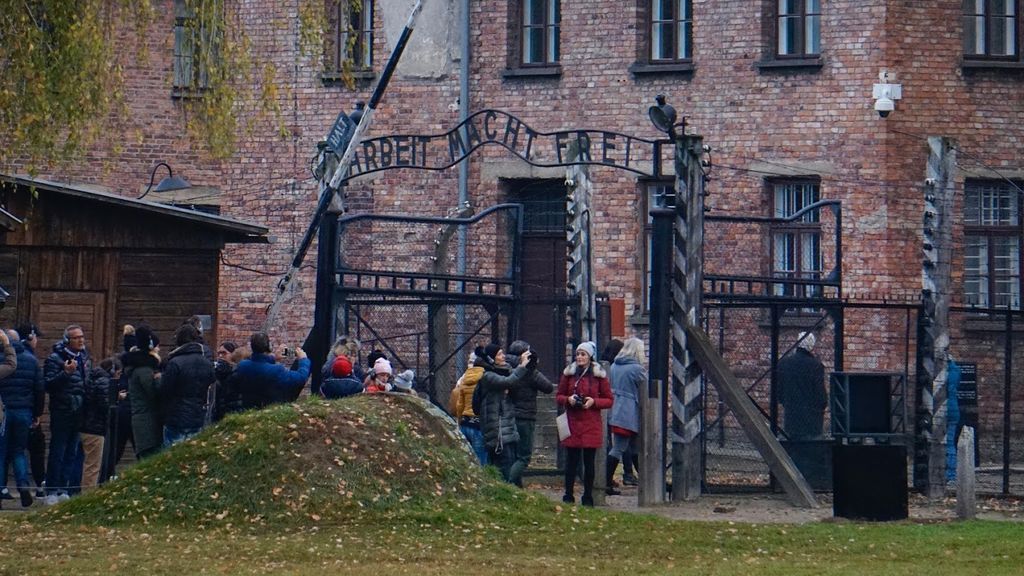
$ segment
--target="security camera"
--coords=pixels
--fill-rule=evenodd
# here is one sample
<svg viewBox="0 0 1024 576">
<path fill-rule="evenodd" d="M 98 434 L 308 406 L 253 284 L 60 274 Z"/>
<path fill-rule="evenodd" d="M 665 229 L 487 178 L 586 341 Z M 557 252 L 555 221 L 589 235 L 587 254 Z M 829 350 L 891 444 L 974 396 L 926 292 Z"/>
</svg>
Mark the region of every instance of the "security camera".
<svg viewBox="0 0 1024 576">
<path fill-rule="evenodd" d="M 902 99 L 902 86 L 899 84 L 880 83 L 882 84 L 874 84 L 873 89 L 873 98 L 875 99 L 874 110 L 878 113 L 881 118 L 887 118 L 895 107 L 895 100 Z"/>
<path fill-rule="evenodd" d="M 892 99 L 887 97 L 882 97 L 875 101 L 874 108 L 881 118 L 887 118 L 894 109 L 894 103 Z"/>
</svg>

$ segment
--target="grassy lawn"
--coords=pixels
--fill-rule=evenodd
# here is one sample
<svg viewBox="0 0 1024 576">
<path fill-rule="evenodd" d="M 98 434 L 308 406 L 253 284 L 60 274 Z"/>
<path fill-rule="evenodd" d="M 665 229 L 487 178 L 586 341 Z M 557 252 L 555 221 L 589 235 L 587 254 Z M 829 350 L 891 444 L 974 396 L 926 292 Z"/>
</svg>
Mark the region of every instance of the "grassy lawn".
<svg viewBox="0 0 1024 576">
<path fill-rule="evenodd" d="M 135 467 L 117 481 L 57 507 L 1 519 L 0 574 L 344 574 L 382 576 L 392 574 L 443 575 L 492 573 L 544 575 L 745 574 L 995 575 L 1024 573 L 1024 525 L 1000 522 L 862 524 L 834 522 L 789 526 L 673 521 L 659 517 L 568 507 L 504 485 L 484 473 L 411 402 L 372 398 L 342 405 L 314 401 L 232 418 L 188 443 Z"/>
</svg>

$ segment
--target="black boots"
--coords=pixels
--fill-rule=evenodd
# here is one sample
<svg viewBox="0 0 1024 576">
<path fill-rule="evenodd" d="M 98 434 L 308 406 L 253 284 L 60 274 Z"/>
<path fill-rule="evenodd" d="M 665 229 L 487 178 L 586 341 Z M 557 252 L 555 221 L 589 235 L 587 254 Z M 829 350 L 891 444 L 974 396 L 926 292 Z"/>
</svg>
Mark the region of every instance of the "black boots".
<svg viewBox="0 0 1024 576">
<path fill-rule="evenodd" d="M 605 488 L 606 495 L 612 496 L 617 495 L 621 495 L 621 491 L 614 488 L 613 481 L 613 476 L 619 463 L 619 459 L 609 455 L 606 461 L 606 490 Z"/>
</svg>

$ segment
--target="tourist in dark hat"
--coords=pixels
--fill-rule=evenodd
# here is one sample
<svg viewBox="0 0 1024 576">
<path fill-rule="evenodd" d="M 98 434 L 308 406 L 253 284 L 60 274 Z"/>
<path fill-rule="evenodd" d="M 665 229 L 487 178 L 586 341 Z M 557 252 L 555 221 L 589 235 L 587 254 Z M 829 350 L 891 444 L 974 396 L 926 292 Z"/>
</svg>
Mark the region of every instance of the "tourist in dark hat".
<svg viewBox="0 0 1024 576">
<path fill-rule="evenodd" d="M 163 441 L 163 423 L 160 413 L 158 386 L 160 363 L 160 339 L 148 326 L 142 325 L 135 329 L 136 345 L 127 353 L 121 357 L 124 368 L 123 378 L 128 381 L 128 395 L 131 405 L 133 442 L 137 459 L 143 459 L 160 451 Z"/>
</svg>

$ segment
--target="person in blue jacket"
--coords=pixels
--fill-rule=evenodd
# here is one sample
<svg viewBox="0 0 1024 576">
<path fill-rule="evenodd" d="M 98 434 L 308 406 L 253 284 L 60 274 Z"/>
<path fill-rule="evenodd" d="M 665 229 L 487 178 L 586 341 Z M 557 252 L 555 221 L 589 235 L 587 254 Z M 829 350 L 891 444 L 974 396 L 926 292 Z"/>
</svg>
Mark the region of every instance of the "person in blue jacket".
<svg viewBox="0 0 1024 576">
<path fill-rule="evenodd" d="M 291 368 L 278 363 L 278 359 L 272 352 L 269 336 L 261 331 L 252 335 L 250 339 L 251 357 L 240 362 L 230 379 L 241 396 L 242 409 L 259 409 L 275 403 L 291 402 L 296 399 L 309 378 L 311 363 L 304 351 L 300 347 L 295 349 L 295 361 Z"/>
</svg>

